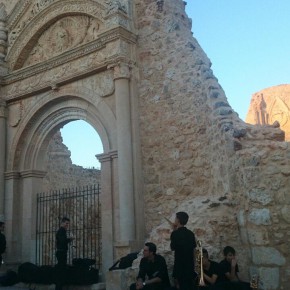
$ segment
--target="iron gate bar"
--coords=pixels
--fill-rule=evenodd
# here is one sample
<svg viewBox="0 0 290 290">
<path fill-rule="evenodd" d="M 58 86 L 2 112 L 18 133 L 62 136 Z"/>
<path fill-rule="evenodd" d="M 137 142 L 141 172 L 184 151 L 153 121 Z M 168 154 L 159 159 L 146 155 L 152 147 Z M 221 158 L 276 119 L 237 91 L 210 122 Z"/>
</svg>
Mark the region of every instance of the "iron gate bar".
<svg viewBox="0 0 290 290">
<path fill-rule="evenodd" d="M 101 234 L 100 193 L 100 184 L 92 186 L 72 189 L 64 189 L 47 193 L 41 193 L 37 194 L 37 202 L 36 243 L 36 265 L 51 265 L 56 264 L 55 251 L 55 235 L 60 225 L 61 217 L 66 216 L 70 218 L 70 227 L 67 233 L 69 235 L 73 234 L 74 240 L 68 252 L 68 259 L 70 264 L 74 257 L 79 257 L 95 259 L 99 269 L 101 265 Z"/>
</svg>

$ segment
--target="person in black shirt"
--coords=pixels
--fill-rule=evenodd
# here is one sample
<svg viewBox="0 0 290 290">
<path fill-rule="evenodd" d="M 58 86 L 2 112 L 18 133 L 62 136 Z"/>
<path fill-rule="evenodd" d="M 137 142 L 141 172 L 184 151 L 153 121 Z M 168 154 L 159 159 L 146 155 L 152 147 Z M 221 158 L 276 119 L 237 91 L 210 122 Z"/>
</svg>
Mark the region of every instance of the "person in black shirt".
<svg viewBox="0 0 290 290">
<path fill-rule="evenodd" d="M 217 290 L 223 289 L 230 290 L 250 290 L 250 283 L 244 282 L 240 280 L 238 274 L 239 270 L 235 254 L 235 250 L 234 248 L 230 246 L 226 246 L 223 251 L 224 256 L 224 260 L 223 260 L 219 263 L 220 269 L 220 275 L 217 282 Z"/>
<path fill-rule="evenodd" d="M 196 241 L 194 233 L 185 227 L 188 221 L 188 214 L 184 212 L 177 212 L 176 215 L 175 221 L 173 225 L 174 230 L 171 234 L 170 240 L 171 240 L 170 247 L 171 245 L 171 250 L 175 251 L 174 256 L 173 277 L 177 282 L 180 290 L 190 290 L 194 289 L 195 270 L 194 265 L 194 250 L 196 246 Z"/>
<path fill-rule="evenodd" d="M 207 250 L 204 247 L 202 250 L 203 256 L 202 260 L 203 270 L 203 275 L 204 281 L 206 285 L 207 286 L 201 288 L 205 290 L 208 289 L 212 289 L 211 290 L 215 289 L 214 286 L 216 282 L 219 275 L 219 264 L 216 262 L 209 259 L 209 255 Z"/>
<path fill-rule="evenodd" d="M 139 268 L 139 272 L 137 278 L 137 282 L 132 284 L 130 287 L 130 290 L 137 290 L 141 289 L 148 290 L 164 290 L 169 288 L 170 286 L 167 267 L 165 260 L 161 255 L 156 254 L 156 245 L 149 242 L 145 244 L 143 251 L 143 257 L 140 262 Z"/>
<path fill-rule="evenodd" d="M 5 252 L 6 248 L 6 238 L 4 234 L 3 233 L 3 232 L 5 228 L 5 224 L 4 222 L 0 222 L 0 268 L 1 266 L 3 261 L 2 254 Z"/>
<path fill-rule="evenodd" d="M 56 235 L 56 257 L 58 262 L 57 265 L 61 266 L 65 266 L 67 263 L 67 257 L 68 245 L 72 240 L 72 238 L 68 238 L 67 235 L 67 231 L 69 227 L 70 220 L 66 217 L 65 217 L 63 218 L 62 218 L 60 227 L 57 232 Z"/>
</svg>

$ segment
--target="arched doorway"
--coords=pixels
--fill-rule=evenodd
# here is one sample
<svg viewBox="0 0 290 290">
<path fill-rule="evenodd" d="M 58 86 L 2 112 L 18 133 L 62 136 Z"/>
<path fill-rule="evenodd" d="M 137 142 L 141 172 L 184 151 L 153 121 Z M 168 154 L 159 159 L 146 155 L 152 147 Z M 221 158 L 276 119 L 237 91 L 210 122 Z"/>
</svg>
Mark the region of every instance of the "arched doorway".
<svg viewBox="0 0 290 290">
<path fill-rule="evenodd" d="M 102 161 L 107 164 L 102 169 L 102 184 L 105 183 L 101 196 L 103 223 L 102 228 L 106 229 L 102 235 L 105 240 L 102 259 L 110 263 L 113 259 L 113 241 L 114 237 L 113 228 L 119 227 L 114 222 L 113 218 L 118 210 L 112 207 L 113 203 L 112 201 L 114 193 L 112 183 L 118 182 L 112 179 L 112 176 L 118 177 L 112 172 L 116 169 L 117 155 L 116 150 L 111 150 L 116 148 L 115 126 L 114 117 L 105 103 L 99 102 L 97 106 L 89 102 L 86 97 L 84 92 L 80 95 L 76 92 L 64 91 L 46 95 L 40 102 L 35 105 L 25 117 L 16 134 L 12 144 L 8 167 L 12 169 L 6 173 L 6 196 L 11 196 L 5 200 L 6 205 L 5 210 L 7 223 L 10 224 L 6 240 L 15 246 L 9 250 L 9 255 L 12 260 L 21 257 L 21 261 L 34 261 L 35 249 L 36 203 L 36 194 L 42 191 L 42 183 L 45 172 L 45 159 L 48 143 L 54 133 L 66 124 L 74 120 L 84 120 L 93 126 L 99 134 L 104 146 L 104 150 L 109 153 L 100 155 L 112 156 L 113 157 Z"/>
</svg>

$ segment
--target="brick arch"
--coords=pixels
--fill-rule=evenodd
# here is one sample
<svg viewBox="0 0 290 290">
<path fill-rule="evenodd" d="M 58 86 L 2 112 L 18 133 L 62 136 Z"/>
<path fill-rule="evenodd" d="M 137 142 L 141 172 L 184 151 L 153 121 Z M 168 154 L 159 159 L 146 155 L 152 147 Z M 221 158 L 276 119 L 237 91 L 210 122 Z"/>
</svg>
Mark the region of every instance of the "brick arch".
<svg viewBox="0 0 290 290">
<path fill-rule="evenodd" d="M 30 169 L 34 169 L 43 170 L 44 153 L 53 134 L 59 129 L 71 121 L 78 120 L 83 120 L 89 123 L 96 131 L 99 135 L 103 144 L 104 151 L 107 152 L 116 148 L 116 122 L 114 114 L 106 104 L 102 100 L 97 103 L 92 103 L 84 96 L 79 96 L 77 90 L 73 91 L 66 90 L 55 94 L 48 94 L 35 106 L 28 113 L 24 119 L 14 139 L 11 149 L 10 158 L 8 161 L 8 169 L 20 171 Z"/>
<path fill-rule="evenodd" d="M 106 7 L 99 3 L 91 0 L 70 0 L 66 1 L 60 1 L 52 4 L 42 11 L 31 20 L 28 25 L 24 28 L 16 39 L 11 48 L 7 56 L 7 61 L 11 70 L 15 70 L 20 69 L 23 65 L 28 55 L 32 49 L 36 44 L 38 40 L 44 31 L 59 20 L 67 16 L 78 15 L 84 15 L 96 18 L 102 25 L 105 21 Z"/>
</svg>

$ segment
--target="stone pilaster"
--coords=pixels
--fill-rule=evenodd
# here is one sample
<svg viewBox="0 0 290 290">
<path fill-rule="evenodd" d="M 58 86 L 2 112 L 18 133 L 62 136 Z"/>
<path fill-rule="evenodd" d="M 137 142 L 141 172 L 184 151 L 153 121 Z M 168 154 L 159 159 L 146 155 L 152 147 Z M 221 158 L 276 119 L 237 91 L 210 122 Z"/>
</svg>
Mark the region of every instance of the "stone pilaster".
<svg viewBox="0 0 290 290">
<path fill-rule="evenodd" d="M 20 176 L 19 172 L 15 171 L 5 172 L 5 204 L 4 202 L 5 208 L 5 233 L 8 247 L 7 245 L 5 260 L 6 264 L 18 264 L 22 261 L 19 260 L 20 246 L 21 248 L 19 229 L 19 223 L 21 219 L 20 212 L 21 207 L 19 193 L 19 184 Z"/>
<path fill-rule="evenodd" d="M 5 187 L 4 174 L 5 170 L 6 158 L 6 111 L 6 104 L 4 101 L 0 100 L 0 220 L 4 220 L 4 213 Z"/>
<path fill-rule="evenodd" d="M 101 164 L 101 192 L 102 224 L 102 241 L 106 241 L 102 243 L 102 279 L 104 276 L 105 272 L 112 264 L 114 260 L 114 251 L 113 247 L 114 235 L 114 209 L 113 192 L 114 184 L 113 180 L 112 163 L 112 157 L 115 153 L 115 151 L 114 151 L 97 155 L 96 156 Z"/>
<path fill-rule="evenodd" d="M 36 170 L 24 170 L 20 174 L 22 181 L 22 192 L 21 199 L 22 207 L 20 224 L 21 242 L 21 250 L 20 255 L 22 261 L 30 261 L 35 262 L 35 247 L 36 235 L 35 231 L 36 227 L 36 223 L 37 193 L 42 192 L 42 186 L 43 178 L 47 172 Z"/>
<path fill-rule="evenodd" d="M 128 64 L 120 63 L 114 66 L 115 95 L 116 101 L 117 134 L 118 152 L 118 166 L 119 188 L 119 195 L 120 217 L 119 221 L 120 227 L 120 242 L 127 242 L 135 240 L 135 228 L 134 205 L 133 164 L 132 153 L 132 139 L 131 116 L 130 91 L 130 68 Z"/>
</svg>

